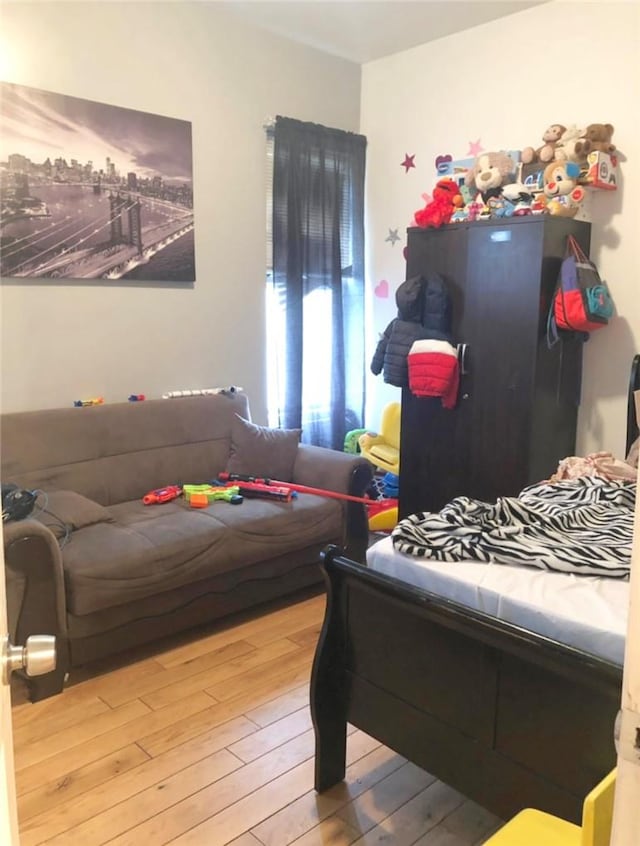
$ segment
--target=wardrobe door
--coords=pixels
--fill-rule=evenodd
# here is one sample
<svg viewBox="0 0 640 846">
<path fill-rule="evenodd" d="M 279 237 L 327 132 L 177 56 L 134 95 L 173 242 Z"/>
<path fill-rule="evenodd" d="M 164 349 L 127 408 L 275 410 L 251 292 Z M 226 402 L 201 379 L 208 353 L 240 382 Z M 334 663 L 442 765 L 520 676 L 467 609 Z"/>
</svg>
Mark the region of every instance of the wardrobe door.
<svg viewBox="0 0 640 846">
<path fill-rule="evenodd" d="M 469 422 L 470 460 L 467 495 L 492 502 L 500 495 L 519 493 L 526 479 L 531 406 L 533 397 L 540 300 L 541 249 L 543 224 L 541 220 L 472 227 L 469 232 L 466 298 L 470 318 L 467 322 L 467 336 L 461 339 L 468 344 L 469 379 L 467 388 L 471 413 Z"/>
<path fill-rule="evenodd" d="M 465 492 L 469 461 L 469 446 L 466 402 L 460 400 L 455 410 L 444 409 L 440 398 L 417 398 L 406 388 L 402 394 L 401 445 L 401 462 L 399 504 L 400 517 L 420 511 L 437 511 L 450 499 Z M 407 277 L 430 271 L 436 271 L 444 278 L 452 298 L 454 343 L 465 335 L 466 305 L 465 289 L 467 269 L 467 225 L 453 225 L 442 230 L 411 229 L 408 234 Z"/>
</svg>

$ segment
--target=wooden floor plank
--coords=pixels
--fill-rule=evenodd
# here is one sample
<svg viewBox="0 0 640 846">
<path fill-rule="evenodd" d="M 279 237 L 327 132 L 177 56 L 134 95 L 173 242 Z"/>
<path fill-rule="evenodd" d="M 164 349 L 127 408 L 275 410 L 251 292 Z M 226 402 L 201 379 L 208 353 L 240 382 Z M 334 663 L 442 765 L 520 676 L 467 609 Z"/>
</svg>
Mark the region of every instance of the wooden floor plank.
<svg viewBox="0 0 640 846">
<path fill-rule="evenodd" d="M 311 790 L 298 799 L 282 808 L 256 827 L 252 831 L 265 846 L 286 846 L 296 840 L 358 796 L 368 790 L 377 782 L 383 779 L 393 771 L 403 766 L 405 759 L 383 746 L 379 746 L 347 768 L 345 781 L 320 795 Z"/>
<path fill-rule="evenodd" d="M 206 690 L 213 699 L 218 700 L 212 690 L 217 687 L 225 689 L 232 679 L 236 679 L 251 670 L 271 665 L 290 653 L 298 653 L 302 650 L 298 645 L 287 639 L 281 639 L 262 648 L 257 648 L 240 641 L 210 654 L 216 658 L 229 654 L 229 658 L 223 661 L 211 660 L 207 655 L 197 658 L 187 664 L 175 666 L 166 672 L 166 684 L 158 685 L 152 690 L 140 692 L 139 697 L 154 710 L 189 696 L 194 692 Z M 237 651 L 237 656 L 231 655 Z"/>
<path fill-rule="evenodd" d="M 435 778 L 411 763 L 406 763 L 336 812 L 353 828 L 363 833 L 367 832 L 393 814 L 407 802 L 434 782 Z"/>
<path fill-rule="evenodd" d="M 211 686 L 206 686 L 205 691 L 218 701 L 224 701 L 244 695 L 255 685 L 262 685 L 286 671 L 304 667 L 307 675 L 314 651 L 310 648 L 301 648 L 296 645 L 295 649 L 283 655 L 235 677 L 227 679 Z"/>
<path fill-rule="evenodd" d="M 354 846 L 380 846 L 384 844 L 392 843 L 396 846 L 411 846 L 421 837 L 435 828 L 449 814 L 464 801 L 464 797 L 446 785 L 434 780 L 429 786 L 383 819 L 356 840 Z"/>
<path fill-rule="evenodd" d="M 21 826 L 21 846 L 33 846 L 64 831 L 77 827 L 112 807 L 151 786 L 155 785 L 192 764 L 211 756 L 256 728 L 245 717 L 240 717 L 199 736 L 194 740 L 155 758 L 149 759 L 132 771 L 121 774 L 99 789 L 89 792 L 72 802 L 62 802 L 50 813 L 41 814 Z"/>
<path fill-rule="evenodd" d="M 134 701 L 115 709 L 110 709 L 106 712 L 90 718 L 80 726 L 73 726 L 46 737 L 41 738 L 28 746 L 16 749 L 15 764 L 16 773 L 40 763 L 48 758 L 54 757 L 63 753 L 74 746 L 85 745 L 114 730 L 123 731 L 126 724 L 151 713 L 151 708 L 138 701 Z M 127 740 L 122 740 L 117 748 L 124 746 Z"/>
<path fill-rule="evenodd" d="M 348 726 L 346 780 L 319 796 L 313 789 L 314 741 L 309 708 L 309 683 L 312 658 L 326 608 L 323 595 L 277 605 L 187 633 L 79 668 L 61 695 L 33 704 L 26 701 L 24 681 L 14 677 L 12 690 L 22 846 L 262 846 L 372 846 L 479 846 L 500 822 L 353 726 Z"/>
<path fill-rule="evenodd" d="M 295 604 L 286 609 L 278 609 L 264 613 L 257 609 L 254 618 L 235 626 L 231 618 L 218 626 L 214 632 L 175 649 L 166 651 L 156 659 L 167 669 L 205 654 L 226 644 L 249 639 L 263 631 L 267 637 L 271 627 L 280 625 L 284 619 L 306 619 L 305 625 L 309 625 L 309 619 L 324 613 L 325 596 L 318 596 Z M 259 641 L 258 645 L 263 645 L 264 641 Z"/>
<path fill-rule="evenodd" d="M 247 717 L 260 726 L 265 727 L 303 707 L 309 707 L 309 684 L 306 683 L 250 710 L 245 711 Z"/>
<path fill-rule="evenodd" d="M 264 728 L 258 730 L 248 737 L 241 740 L 229 747 L 230 751 L 244 762 L 248 763 L 263 755 L 287 741 L 311 729 L 312 727 L 310 712 L 308 706 L 288 715 Z"/>
<path fill-rule="evenodd" d="M 127 772 L 150 758 L 136 743 L 129 745 L 65 775 L 60 779 L 45 783 L 31 791 L 18 797 L 18 815 L 22 824 L 34 816 L 43 814 L 53 809 L 57 812 L 61 804 L 88 792 L 121 773 Z"/>
</svg>

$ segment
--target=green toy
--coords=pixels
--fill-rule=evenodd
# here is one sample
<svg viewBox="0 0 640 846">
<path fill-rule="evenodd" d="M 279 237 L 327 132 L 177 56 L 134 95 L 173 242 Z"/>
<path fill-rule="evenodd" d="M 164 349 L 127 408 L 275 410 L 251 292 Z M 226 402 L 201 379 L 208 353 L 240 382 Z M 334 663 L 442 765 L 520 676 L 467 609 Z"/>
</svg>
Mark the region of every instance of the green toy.
<svg viewBox="0 0 640 846">
<path fill-rule="evenodd" d="M 183 485 L 183 495 L 186 501 L 193 507 L 206 507 L 211 503 L 217 500 L 225 501 L 231 504 L 242 504 L 243 498 L 239 493 L 239 486 L 222 487 L 214 486 L 207 484 L 200 484 L 198 485 Z"/>
</svg>

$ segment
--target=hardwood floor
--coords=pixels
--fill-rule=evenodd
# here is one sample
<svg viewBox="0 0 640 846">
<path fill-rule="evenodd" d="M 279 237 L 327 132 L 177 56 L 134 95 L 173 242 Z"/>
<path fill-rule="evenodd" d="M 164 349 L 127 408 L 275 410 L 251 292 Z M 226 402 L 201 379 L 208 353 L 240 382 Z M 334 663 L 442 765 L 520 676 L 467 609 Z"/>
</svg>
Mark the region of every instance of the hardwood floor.
<svg viewBox="0 0 640 846">
<path fill-rule="evenodd" d="M 125 665 L 110 661 L 76 673 L 62 695 L 34 704 L 27 702 L 21 682 L 12 684 L 15 753 L 21 846 L 142 846 L 288 846 L 393 844 L 397 846 L 470 846 L 482 843 L 501 821 L 357 729 L 350 731 L 347 750 L 347 779 L 321 796 L 313 792 L 313 735 L 308 704 L 309 669 L 324 610 L 324 596 L 312 596 L 286 606 L 269 608 L 129 654 Z"/>
</svg>

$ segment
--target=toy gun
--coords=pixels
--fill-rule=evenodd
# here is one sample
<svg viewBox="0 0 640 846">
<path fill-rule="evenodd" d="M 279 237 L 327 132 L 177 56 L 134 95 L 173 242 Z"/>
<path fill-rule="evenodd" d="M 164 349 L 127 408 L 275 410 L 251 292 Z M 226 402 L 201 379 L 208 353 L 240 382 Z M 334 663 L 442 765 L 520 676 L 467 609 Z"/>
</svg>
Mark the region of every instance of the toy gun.
<svg viewBox="0 0 640 846">
<path fill-rule="evenodd" d="M 372 500 L 365 497 L 359 497 L 330 490 L 286 482 L 277 481 L 264 478 L 254 477 L 242 474 L 235 474 L 223 472 L 219 474 L 219 479 L 230 483 L 239 484 L 241 488 L 245 485 L 249 485 L 263 487 L 267 490 L 280 486 L 289 491 L 289 495 L 295 495 L 296 492 L 307 493 L 320 496 L 370 505 Z M 393 503 L 393 500 L 380 500 L 380 502 Z"/>
<path fill-rule="evenodd" d="M 175 485 L 174 485 L 163 488 L 154 490 L 143 496 L 142 500 L 145 505 L 166 503 L 180 496 L 182 492 L 182 487 Z"/>
<path fill-rule="evenodd" d="M 183 485 L 183 492 L 186 500 L 192 508 L 203 508 L 208 506 L 212 502 L 219 500 L 225 501 L 235 505 L 243 503 L 243 498 L 240 494 L 238 486 L 221 487 L 217 487 L 207 484 Z"/>
<path fill-rule="evenodd" d="M 237 487 L 242 495 L 248 498 L 261 498 L 272 499 L 289 503 L 294 495 L 291 488 L 285 485 L 274 485 L 271 483 L 266 483 L 236 480 L 233 484 Z"/>
</svg>

